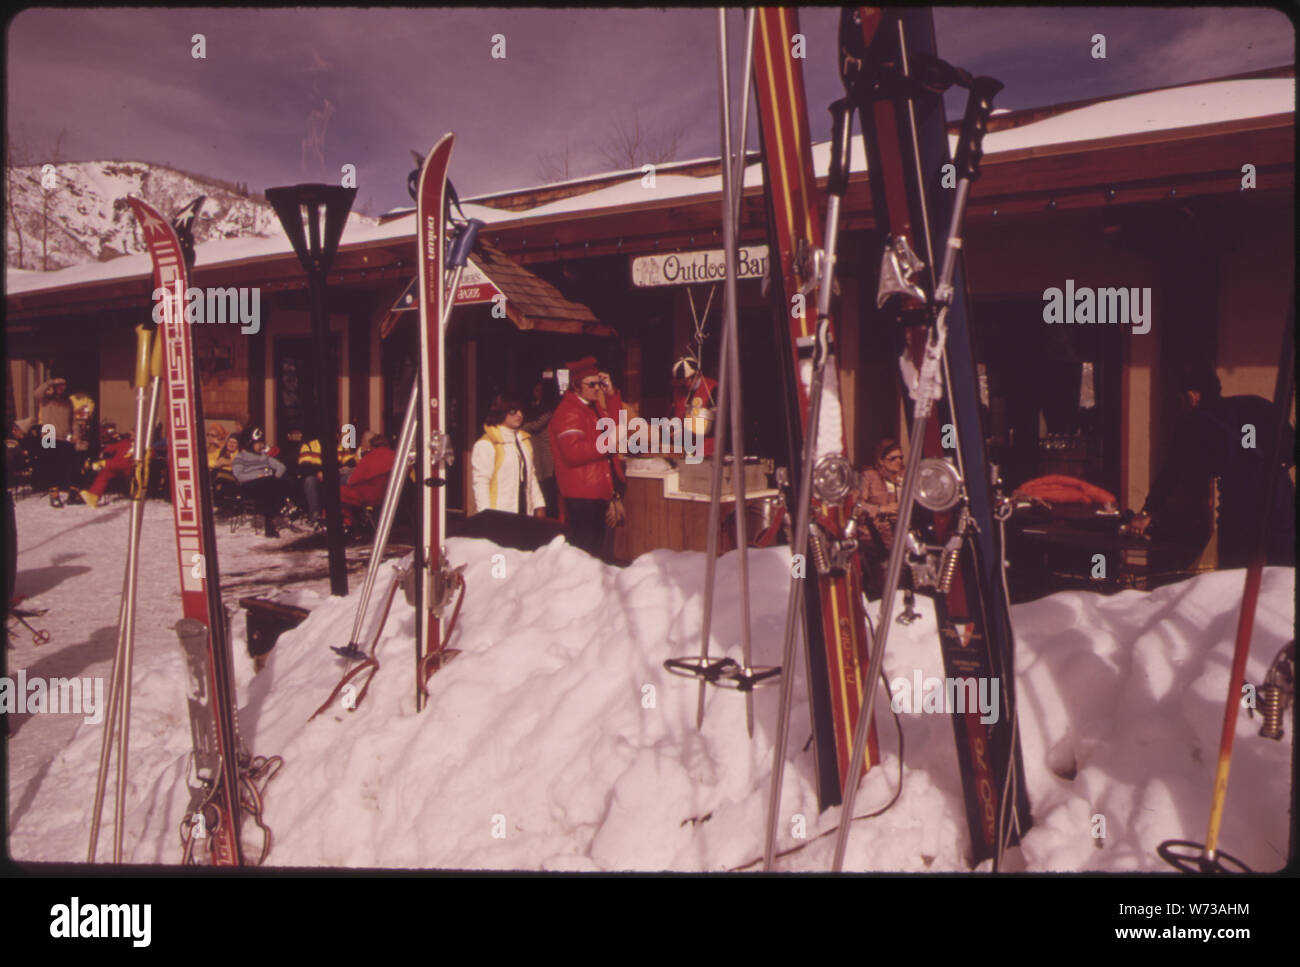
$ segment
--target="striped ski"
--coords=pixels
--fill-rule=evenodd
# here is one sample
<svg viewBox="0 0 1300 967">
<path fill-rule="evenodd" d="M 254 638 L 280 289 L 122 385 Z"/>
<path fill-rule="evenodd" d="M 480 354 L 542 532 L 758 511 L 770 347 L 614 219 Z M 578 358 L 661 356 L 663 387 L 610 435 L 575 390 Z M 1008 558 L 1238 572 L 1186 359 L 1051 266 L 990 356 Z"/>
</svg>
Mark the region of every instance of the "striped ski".
<svg viewBox="0 0 1300 967">
<path fill-rule="evenodd" d="M 755 80 L 773 255 L 778 269 L 772 273 L 774 314 L 782 353 L 789 352 L 784 369 L 792 376 L 786 394 L 791 411 L 787 416 L 792 472 L 799 462 L 809 414 L 809 384 L 816 315 L 810 290 L 816 279 L 802 253 L 821 249 L 823 227 L 812 163 L 812 147 L 800 60 L 793 55 L 794 35 L 799 32 L 797 14 L 791 7 L 758 9 L 755 48 Z M 803 603 L 819 804 L 822 810 L 840 802 L 849 767 L 854 731 L 864 692 L 863 673 L 870 657 L 861 580 L 856 563 L 824 571 L 809 560 Z M 834 355 L 828 359 L 816 451 L 817 461 L 847 452 Z M 814 492 L 811 517 L 815 534 L 808 557 L 817 559 L 820 538 L 838 539 L 849 517 L 845 503 L 827 503 Z M 876 763 L 878 754 L 873 724 L 863 767 Z M 792 311 L 793 299 L 802 292 L 807 307 L 799 318 Z"/>
<path fill-rule="evenodd" d="M 173 226 L 147 203 L 133 197 L 127 199 L 136 217 L 152 261 L 154 298 L 161 298 L 165 393 L 163 401 L 168 438 L 168 454 L 183 613 L 182 642 L 206 642 L 206 647 L 185 648 L 191 673 L 191 721 L 195 746 L 195 770 L 200 784 L 195 790 L 187 831 L 187 857 L 197 839 L 199 813 L 212 865 L 235 866 L 244 863 L 240 838 L 240 760 L 243 755 L 237 730 L 236 693 L 226 614 L 222 604 L 200 393 L 194 374 L 191 326 L 185 321 L 185 294 L 188 287 L 188 271 L 179 239 Z"/>
</svg>

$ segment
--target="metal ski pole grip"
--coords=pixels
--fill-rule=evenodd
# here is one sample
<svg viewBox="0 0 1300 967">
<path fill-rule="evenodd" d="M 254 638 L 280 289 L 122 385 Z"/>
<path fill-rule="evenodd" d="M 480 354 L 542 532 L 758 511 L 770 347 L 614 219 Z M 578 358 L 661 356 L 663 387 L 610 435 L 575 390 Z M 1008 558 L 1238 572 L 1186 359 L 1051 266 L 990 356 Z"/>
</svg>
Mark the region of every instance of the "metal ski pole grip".
<svg viewBox="0 0 1300 967">
<path fill-rule="evenodd" d="M 973 181 L 979 178 L 979 168 L 983 153 L 983 139 L 986 133 L 992 110 L 992 100 L 1005 86 L 993 77 L 982 76 L 972 80 L 965 114 L 959 136 L 954 162 L 958 177 Z"/>
</svg>

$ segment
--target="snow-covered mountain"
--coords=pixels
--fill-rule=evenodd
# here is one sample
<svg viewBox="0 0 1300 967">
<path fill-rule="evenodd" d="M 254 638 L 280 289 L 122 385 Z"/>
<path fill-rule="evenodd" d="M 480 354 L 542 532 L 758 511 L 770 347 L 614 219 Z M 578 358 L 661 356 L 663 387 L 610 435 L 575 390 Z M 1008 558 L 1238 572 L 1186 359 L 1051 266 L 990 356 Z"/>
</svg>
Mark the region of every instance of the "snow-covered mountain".
<svg viewBox="0 0 1300 967">
<path fill-rule="evenodd" d="M 6 200 L 6 265 L 31 270 L 54 270 L 91 261 L 102 261 L 145 250 L 125 198 L 135 193 L 164 213 L 177 211 L 199 194 L 208 196 L 194 233 L 198 243 L 223 238 L 279 236 L 284 232 L 273 209 L 259 194 L 246 194 L 235 184 L 154 164 L 135 161 L 88 161 L 60 163 L 52 168 L 52 188 L 42 189 L 42 165 L 15 166 L 8 172 L 10 183 Z M 353 213 L 350 218 L 362 224 L 374 224 L 378 220 Z"/>
</svg>

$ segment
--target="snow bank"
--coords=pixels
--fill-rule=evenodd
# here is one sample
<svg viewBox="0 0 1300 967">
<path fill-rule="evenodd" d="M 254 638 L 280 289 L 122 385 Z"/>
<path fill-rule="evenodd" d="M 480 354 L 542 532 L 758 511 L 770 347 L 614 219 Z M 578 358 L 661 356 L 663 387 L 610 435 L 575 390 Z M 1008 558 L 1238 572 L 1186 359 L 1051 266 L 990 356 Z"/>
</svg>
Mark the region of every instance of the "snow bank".
<svg viewBox="0 0 1300 967">
<path fill-rule="evenodd" d="M 452 646 L 462 652 L 431 680 L 429 707 L 414 713 L 413 612 L 399 593 L 379 647 L 380 670 L 358 710 L 337 706 L 308 722 L 347 667 L 327 647 L 347 642 L 356 602 L 309 589 L 281 598 L 313 609 L 306 623 L 282 636 L 266 668 L 254 677 L 243 643 L 243 620 L 233 621 L 244 739 L 254 753 L 283 755 L 284 768 L 267 789 L 265 819 L 275 835 L 270 865 L 389 868 L 718 871 L 741 867 L 761 856 L 778 689 L 755 692 L 755 738 L 747 738 L 742 694 L 709 688 L 703 730 L 695 730 L 696 684 L 663 671 L 665 658 L 698 654 L 704 555 L 656 551 L 622 569 L 605 566 L 559 540 L 533 553 L 502 549 L 483 540 L 451 540 L 450 557 L 466 567 L 467 597 Z M 1062 593 L 1016 608 L 1020 727 L 1035 826 L 1023 840 L 1029 870 L 1166 870 L 1154 849 L 1165 838 L 1203 840 L 1243 571 L 1209 574 L 1150 593 Z M 135 863 L 175 863 L 180 855 L 178 829 L 189 799 L 184 780 L 190 743 L 179 650 L 160 620 L 143 635 L 135 673 L 126 854 Z M 964 871 L 969 844 L 950 720 L 946 715 L 904 714 L 903 792 L 892 810 L 854 825 L 846 869 Z M 11 850 L 18 860 L 83 860 L 102 726 L 80 723 L 11 802 Z M 1281 868 L 1287 847 L 1291 716 L 1283 744 L 1258 738 L 1259 721 L 1241 713 L 1221 845 L 1258 871 Z M 780 870 L 828 870 L 839 809 L 817 815 L 801 658 L 780 824 Z M 787 588 L 788 550 L 775 547 L 751 554 L 754 663 L 778 664 Z M 1247 678 L 1258 684 L 1278 648 L 1294 634 L 1294 570 L 1267 570 Z M 920 598 L 921 621 L 893 628 L 884 665 L 888 678 L 943 675 L 932 609 Z M 887 803 L 898 781 L 898 738 L 883 694 L 876 713 L 884 764 L 869 773 L 857 800 L 860 814 Z M 736 554 L 720 559 L 712 651 L 740 658 Z M 22 574 L 95 539 L 107 547 L 125 527 L 100 516 L 55 541 L 25 538 Z M 176 594 L 169 533 L 150 521 L 155 615 L 168 614 L 166 588 Z M 108 549 L 86 550 L 97 573 L 99 625 L 115 614 L 118 580 Z M 273 544 L 243 533 L 220 537 L 228 574 Z M 20 535 L 33 515 L 61 514 L 27 500 L 20 505 Z M 11 674 L 31 663 L 22 647 L 11 654 Z M 794 838 L 802 816 L 807 838 Z"/>
</svg>

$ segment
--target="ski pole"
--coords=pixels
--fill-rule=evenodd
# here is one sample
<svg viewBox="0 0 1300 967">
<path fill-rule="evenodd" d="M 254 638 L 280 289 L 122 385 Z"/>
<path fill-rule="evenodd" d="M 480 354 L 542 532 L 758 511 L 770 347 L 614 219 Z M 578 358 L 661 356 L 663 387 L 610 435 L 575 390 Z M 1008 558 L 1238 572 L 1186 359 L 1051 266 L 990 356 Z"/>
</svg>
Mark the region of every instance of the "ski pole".
<svg viewBox="0 0 1300 967">
<path fill-rule="evenodd" d="M 113 862 L 120 862 L 121 853 L 130 707 L 130 689 L 140 533 L 142 528 L 143 499 L 148 487 L 143 485 L 147 469 L 148 438 L 158 399 L 158 386 L 161 369 L 161 342 L 144 325 L 138 325 L 135 382 L 136 411 L 134 444 L 135 462 L 132 479 L 126 567 L 121 598 L 108 715 L 106 719 L 92 815 L 88 862 L 94 862 L 114 731 L 118 736 L 118 763 L 115 805 Z"/>
<path fill-rule="evenodd" d="M 733 501 L 737 550 L 740 556 L 740 572 L 742 660 L 747 671 L 751 665 L 746 522 L 744 516 L 743 446 L 737 330 L 735 277 L 737 256 L 736 232 L 739 218 L 738 196 L 734 184 L 735 164 L 732 157 L 726 10 L 718 11 L 720 83 L 721 175 L 723 190 L 723 223 L 725 263 L 728 267 L 724 288 L 723 330 L 719 366 L 717 437 L 712 477 L 707 536 L 705 594 L 701 633 L 701 668 L 707 664 L 716 577 L 716 562 L 727 427 L 729 421 L 733 464 Z M 754 18 L 751 10 L 747 23 L 744 102 L 747 110 Z M 700 678 L 697 705 L 697 729 L 702 728 L 706 679 Z M 748 736 L 753 737 L 753 695 L 746 691 L 746 723 Z M 743 162 L 745 119 L 742 113 L 740 156 Z"/>
<path fill-rule="evenodd" d="M 131 698 L 140 544 L 143 521 L 144 504 L 148 491 L 149 449 L 148 444 L 159 400 L 162 364 L 162 340 L 156 336 L 151 339 L 149 371 L 149 396 L 142 433 L 136 437 L 135 458 L 131 488 L 131 541 L 129 546 L 128 575 L 129 590 L 127 595 L 123 637 L 125 647 L 122 674 L 121 722 L 119 734 L 118 771 L 116 795 L 114 862 L 121 862 L 128 756 Z"/>
<path fill-rule="evenodd" d="M 348 647 L 333 650 L 350 659 L 364 659 L 365 654 L 360 647 L 366 613 L 383 554 L 386 549 L 406 473 L 406 468 L 414 453 L 419 399 L 419 381 L 417 377 L 412 384 L 396 452 L 396 458 L 386 486 L 386 491 Z M 448 326 L 460 278 L 483 222 L 477 219 L 470 219 L 463 227 L 448 253 L 448 266 L 451 272 L 447 298 L 441 327 Z"/>
<path fill-rule="evenodd" d="M 1234 655 L 1227 695 L 1206 840 L 1197 866 L 1201 872 L 1222 870 L 1218 843 L 1225 804 L 1237 720 L 1263 570 L 1267 559 L 1268 524 L 1282 470 L 1282 441 L 1294 385 L 1294 319 L 1295 305 L 1293 297 L 1284 328 L 1282 352 L 1275 390 L 1273 413 L 1274 429 L 1267 469 L 1258 506 L 1253 554 L 1246 574 L 1234 645 Z M 1163 843 L 1160 851 L 1163 858 L 1187 872 L 1166 853 L 1170 845 L 1196 845 L 1178 841 Z M 1244 868 L 1244 864 L 1227 854 L 1222 855 Z"/>
<path fill-rule="evenodd" d="M 962 244 L 962 228 L 970 187 L 978 175 L 982 136 L 992 109 L 992 99 L 1003 85 L 993 78 L 979 77 L 972 82 L 954 164 L 959 178 L 948 231 L 942 267 L 934 292 L 933 304 L 937 309 L 914 390 L 914 415 L 903 487 L 899 499 L 899 512 L 882 597 L 877 639 L 873 644 L 870 666 L 864 680 L 865 691 L 861 713 L 856 726 L 848 776 L 842 798 L 841 825 L 837 835 L 832 868 L 836 873 L 842 869 L 856 796 L 877 691 L 876 687 L 890 631 L 893 599 L 900 583 L 904 554 L 918 482 L 925 428 L 936 401 L 942 397 L 947 313 L 953 297 L 952 282 Z"/>
<path fill-rule="evenodd" d="M 793 559 L 806 562 L 811 524 L 814 466 L 818 449 L 826 370 L 830 360 L 829 329 L 841 202 L 847 188 L 852 109 L 846 98 L 831 104 L 832 136 L 825 235 L 819 268 L 816 333 L 813 339 L 808 418 L 806 423 L 794 534 Z M 770 870 L 774 858 L 777 818 L 784 768 L 793 680 L 792 668 L 797 614 L 806 578 L 792 576 L 782 661 L 783 689 L 779 711 L 771 787 L 769 795 L 763 870 Z M 865 744 L 858 749 L 856 742 L 854 756 L 865 756 Z M 859 719 L 858 728 L 865 738 L 864 719 Z M 865 679 L 869 693 L 872 677 Z"/>
<path fill-rule="evenodd" d="M 382 556 L 386 549 L 399 497 L 406 475 L 415 440 L 417 410 L 419 395 L 418 378 L 412 384 L 396 449 L 395 461 L 389 477 L 369 561 L 363 583 L 348 647 L 333 649 L 348 659 L 364 659 L 365 655 L 360 647 L 361 637 L 369 602 Z"/>
<path fill-rule="evenodd" d="M 726 324 L 725 315 L 720 346 L 718 392 L 715 419 L 715 460 L 711 477 L 711 492 L 706 543 L 706 572 L 701 634 L 700 668 L 707 667 L 715 584 L 718 533 L 721 511 L 721 492 L 725 443 L 731 404 L 733 371 L 730 362 L 733 351 L 734 330 Z M 732 168 L 739 174 L 742 191 L 734 193 L 728 206 L 724 174 L 724 228 L 728 218 L 738 226 L 740 201 L 743 191 L 743 166 L 749 93 L 751 88 L 752 59 L 755 16 L 752 7 L 747 13 L 746 42 L 739 156 Z M 724 116 L 730 101 L 726 91 L 726 36 L 725 19 L 720 11 L 720 38 L 724 143 L 731 126 Z M 696 728 L 702 728 L 707 679 L 700 678 L 698 694 Z M 752 697 L 747 695 L 747 725 L 752 738 Z M 742 593 L 747 596 L 742 605 L 742 614 L 749 615 L 746 583 L 742 577 Z M 723 166 L 732 164 L 729 152 L 724 146 Z M 727 255 L 727 265 L 732 266 L 735 256 Z M 747 637 L 749 623 L 747 619 L 744 625 Z M 749 664 L 747 645 L 745 663 Z M 736 369 L 736 385 L 740 385 Z"/>
<path fill-rule="evenodd" d="M 738 265 L 739 199 L 743 185 L 738 187 L 732 155 L 729 81 L 726 53 L 725 11 L 720 11 L 723 118 L 723 154 L 722 175 L 726 220 L 723 226 L 727 269 L 724 284 L 723 323 L 731 332 L 731 351 L 728 361 L 730 367 L 732 400 L 729 412 L 733 461 L 733 501 L 736 545 L 739 558 L 739 579 L 742 658 L 745 674 L 749 674 L 752 666 L 747 527 L 744 468 L 743 398 L 741 383 L 738 319 L 737 275 Z M 748 15 L 742 104 L 747 104 L 752 55 L 754 16 L 752 11 Z M 745 690 L 747 735 L 752 739 L 754 732 L 753 691 Z M 745 118 L 742 112 L 738 155 L 743 160 Z"/>
</svg>

